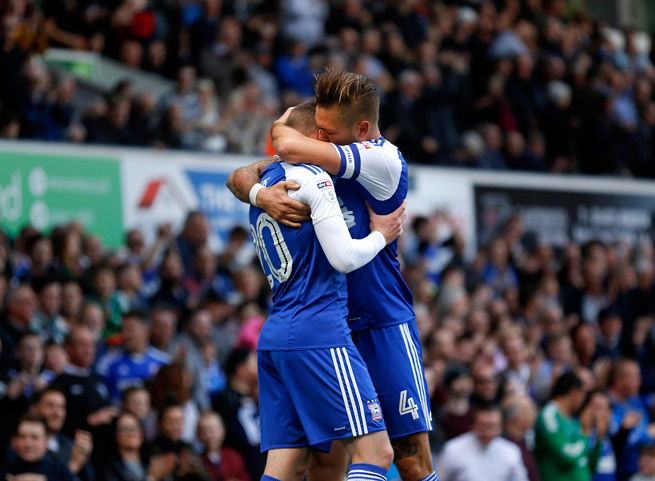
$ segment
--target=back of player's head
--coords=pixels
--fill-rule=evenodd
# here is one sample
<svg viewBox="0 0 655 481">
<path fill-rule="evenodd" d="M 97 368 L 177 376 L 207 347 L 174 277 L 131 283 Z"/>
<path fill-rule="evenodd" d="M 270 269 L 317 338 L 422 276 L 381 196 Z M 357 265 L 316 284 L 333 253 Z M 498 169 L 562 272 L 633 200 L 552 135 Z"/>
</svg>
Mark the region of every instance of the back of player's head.
<svg viewBox="0 0 655 481">
<path fill-rule="evenodd" d="M 286 122 L 286 125 L 298 131 L 304 135 L 309 136 L 315 132 L 316 132 L 317 128 L 315 117 L 316 102 L 313 100 L 297 105 L 291 112 Z"/>
<path fill-rule="evenodd" d="M 335 107 L 339 109 L 338 120 L 345 126 L 350 128 L 360 121 L 366 120 L 377 126 L 379 114 L 379 97 L 376 86 L 369 78 L 364 75 L 335 70 L 329 68 L 324 72 L 316 77 L 315 96 L 317 107 L 328 109 Z"/>
<path fill-rule="evenodd" d="M 551 398 L 555 398 L 569 394 L 573 390 L 580 390 L 583 388 L 583 384 L 580 378 L 572 372 L 567 372 L 558 377 L 553 385 L 551 391 Z"/>
</svg>

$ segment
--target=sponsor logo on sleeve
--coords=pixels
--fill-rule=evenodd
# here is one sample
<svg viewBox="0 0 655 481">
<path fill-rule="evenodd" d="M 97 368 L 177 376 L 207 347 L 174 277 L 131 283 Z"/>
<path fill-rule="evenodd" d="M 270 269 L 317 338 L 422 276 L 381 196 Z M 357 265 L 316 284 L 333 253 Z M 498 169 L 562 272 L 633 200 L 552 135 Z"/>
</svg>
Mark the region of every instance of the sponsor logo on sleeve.
<svg viewBox="0 0 655 481">
<path fill-rule="evenodd" d="M 317 186 L 320 191 L 324 194 L 325 199 L 331 202 L 336 202 L 337 200 L 336 194 L 334 190 L 332 181 L 327 180 L 317 182 Z"/>
</svg>

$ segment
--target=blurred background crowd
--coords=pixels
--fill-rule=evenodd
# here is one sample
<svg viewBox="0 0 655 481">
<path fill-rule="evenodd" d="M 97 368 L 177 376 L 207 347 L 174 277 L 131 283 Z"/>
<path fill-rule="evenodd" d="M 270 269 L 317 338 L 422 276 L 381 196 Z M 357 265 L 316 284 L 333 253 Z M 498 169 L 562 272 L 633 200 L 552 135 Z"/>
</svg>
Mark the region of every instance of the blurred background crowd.
<svg viewBox="0 0 655 481">
<path fill-rule="evenodd" d="M 0 133 L 2 137 L 263 154 L 270 149 L 266 135 L 271 122 L 288 107 L 311 96 L 313 75 L 328 65 L 368 75 L 378 86 L 383 102 L 381 125 L 388 139 L 398 145 L 410 162 L 478 168 L 617 174 L 653 177 L 655 106 L 653 93 L 655 49 L 648 36 L 630 29 L 609 31 L 602 22 L 570 7 L 565 0 L 333 0 L 286 0 L 278 2 L 255 0 L 76 0 L 2 0 L 1 4 L 0 59 Z M 100 53 L 135 71 L 152 73 L 175 82 L 169 93 L 157 96 L 124 80 L 94 99 L 79 95 L 79 84 L 71 74 L 49 69 L 39 56 L 53 47 Z"/>
<path fill-rule="evenodd" d="M 110 250 L 75 223 L 58 226 L 47 236 L 27 226 L 13 239 L 5 235 L 0 244 L 0 340 L 0 453 L 5 467 L 15 467 L 33 455 L 15 432 L 16 420 L 27 414 L 21 424 L 43 432 L 42 457 L 60 459 L 82 480 L 162 479 L 258 480 L 266 458 L 260 454 L 255 343 L 270 306 L 270 291 L 256 261 L 246 230 L 235 227 L 223 252 L 213 253 L 208 246 L 209 224 L 202 213 L 191 211 L 180 233 L 162 225 L 154 245 L 145 245 L 141 231 L 127 231 L 122 249 Z M 513 217 L 471 261 L 463 257 L 465 245 L 453 222 L 442 214 L 415 218 L 400 244 L 403 272 L 413 292 L 434 421 L 431 446 L 445 481 L 487 479 L 456 474 L 463 458 L 469 467 L 503 466 L 506 446 L 500 434 L 519 445 L 530 481 L 558 481 L 562 470 L 552 473 L 547 466 L 559 457 L 583 471 L 568 479 L 628 480 L 640 470 L 654 475 L 655 416 L 655 252 L 651 244 L 570 244 L 559 253 L 542 244 Z M 548 441 L 555 421 L 553 402 L 559 415 L 573 426 L 556 432 L 579 437 L 577 449 L 571 440 Z M 461 443 L 473 435 L 482 446 L 501 444 L 492 450 L 480 450 Z M 492 478 L 498 481 L 520 479 L 500 474 Z M 45 417 L 48 432 L 38 424 L 37 415 Z"/>
<path fill-rule="evenodd" d="M 286 108 L 312 96 L 313 75 L 329 65 L 368 75 L 377 83 L 382 100 L 381 129 L 411 163 L 475 168 L 654 176 L 655 51 L 639 32 L 627 29 L 618 38 L 598 21 L 559 0 L 386 0 L 288 0 L 277 2 L 238 0 L 0 0 L 0 137 L 265 155 L 271 150 L 267 129 Z M 191 211 L 179 232 L 163 224 L 150 243 L 150 232 L 130 230 L 119 249 L 111 249 L 75 221 L 42 232 L 28 225 L 14 235 L 0 230 L 0 467 L 9 472 L 56 473 L 57 479 L 258 481 L 263 471 L 257 398 L 256 342 L 270 307 L 270 292 L 245 229 L 236 226 L 219 252 L 210 248 L 210 224 L 203 212 Z M 431 445 L 443 481 L 655 481 L 655 250 L 652 243 L 594 242 L 554 250 L 513 216 L 472 257 L 456 221 L 439 212 L 412 220 L 399 244 L 403 274 L 413 293 L 434 420 Z M 46 64 L 47 54 L 53 47 L 99 53 L 134 71 L 151 73 L 171 82 L 171 90 L 159 96 L 127 79 L 95 97 L 75 76 Z"/>
</svg>

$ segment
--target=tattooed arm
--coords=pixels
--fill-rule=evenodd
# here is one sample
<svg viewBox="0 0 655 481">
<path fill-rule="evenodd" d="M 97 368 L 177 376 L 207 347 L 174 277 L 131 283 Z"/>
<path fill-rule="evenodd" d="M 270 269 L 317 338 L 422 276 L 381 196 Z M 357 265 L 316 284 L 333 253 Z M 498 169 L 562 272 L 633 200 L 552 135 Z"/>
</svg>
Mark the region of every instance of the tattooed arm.
<svg viewBox="0 0 655 481">
<path fill-rule="evenodd" d="M 269 188 L 261 188 L 256 196 L 256 205 L 263 209 L 275 220 L 289 227 L 300 228 L 300 222 L 309 220 L 310 210 L 308 206 L 291 198 L 287 194 L 287 190 L 296 190 L 301 187 L 293 181 L 282 181 Z M 250 203 L 250 190 L 259 182 L 261 172 L 269 165 L 279 159 L 275 156 L 237 169 L 229 176 L 226 185 L 237 198 L 243 202 Z"/>
</svg>

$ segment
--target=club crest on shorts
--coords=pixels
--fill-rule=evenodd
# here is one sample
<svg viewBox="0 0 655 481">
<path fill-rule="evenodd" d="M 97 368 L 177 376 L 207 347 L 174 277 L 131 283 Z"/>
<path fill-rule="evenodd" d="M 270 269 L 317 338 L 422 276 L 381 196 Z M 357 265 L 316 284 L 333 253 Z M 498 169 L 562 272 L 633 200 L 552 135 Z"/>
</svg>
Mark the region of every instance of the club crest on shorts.
<svg viewBox="0 0 655 481">
<path fill-rule="evenodd" d="M 378 422 L 382 420 L 382 416 L 381 409 L 378 403 L 377 402 L 373 402 L 368 404 L 368 409 L 370 410 L 372 419 L 374 422 Z"/>
</svg>

